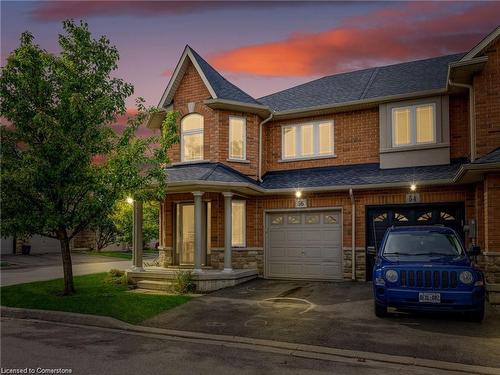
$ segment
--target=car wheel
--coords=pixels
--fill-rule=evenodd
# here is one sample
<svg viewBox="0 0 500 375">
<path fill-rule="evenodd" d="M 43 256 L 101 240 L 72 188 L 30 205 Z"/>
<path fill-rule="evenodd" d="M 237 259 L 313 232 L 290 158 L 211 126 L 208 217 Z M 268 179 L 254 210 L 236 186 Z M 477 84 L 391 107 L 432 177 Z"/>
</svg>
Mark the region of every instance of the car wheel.
<svg viewBox="0 0 500 375">
<path fill-rule="evenodd" d="M 471 321 L 481 323 L 484 319 L 485 310 L 484 305 L 481 308 L 475 311 L 471 312 L 469 312 L 467 318 Z"/>
<path fill-rule="evenodd" d="M 387 316 L 387 307 L 384 305 L 377 304 L 375 301 L 374 306 L 375 315 L 378 316 L 376 317 L 382 318 Z"/>
</svg>

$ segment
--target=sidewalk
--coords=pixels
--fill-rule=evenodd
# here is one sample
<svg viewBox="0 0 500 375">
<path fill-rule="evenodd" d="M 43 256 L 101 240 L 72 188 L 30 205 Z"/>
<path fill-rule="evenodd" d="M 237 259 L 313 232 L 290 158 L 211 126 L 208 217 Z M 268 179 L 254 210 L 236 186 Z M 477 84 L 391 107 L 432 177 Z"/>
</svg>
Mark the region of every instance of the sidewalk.
<svg viewBox="0 0 500 375">
<path fill-rule="evenodd" d="M 28 264 L 25 263 L 23 267 L 18 267 L 2 269 L 0 273 L 1 286 L 13 285 L 31 282 L 49 280 L 63 277 L 63 269 L 61 264 L 44 265 L 48 263 L 47 260 L 40 260 L 41 266 L 32 263 Z M 118 260 L 115 258 L 104 257 L 76 256 L 74 254 L 75 261 L 73 265 L 73 273 L 75 276 L 95 273 L 106 272 L 112 269 L 128 269 L 131 265 L 131 260 Z M 32 261 L 38 261 L 35 257 Z"/>
</svg>

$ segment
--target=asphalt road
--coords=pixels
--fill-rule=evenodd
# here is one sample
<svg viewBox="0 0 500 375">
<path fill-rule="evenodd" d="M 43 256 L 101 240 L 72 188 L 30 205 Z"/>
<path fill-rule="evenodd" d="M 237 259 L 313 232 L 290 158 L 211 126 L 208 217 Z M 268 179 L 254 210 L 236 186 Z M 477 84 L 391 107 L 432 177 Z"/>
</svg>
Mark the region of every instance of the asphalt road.
<svg viewBox="0 0 500 375">
<path fill-rule="evenodd" d="M 406 366 L 374 363 L 352 362 L 334 362 L 325 360 L 293 357 L 289 355 L 223 346 L 215 342 L 211 344 L 166 339 L 150 334 L 140 334 L 123 331 L 112 331 L 103 329 L 77 326 L 67 326 L 54 323 L 8 319 L 1 319 L 1 366 L 3 370 L 17 368 L 67 369 L 71 369 L 73 374 L 111 375 L 142 374 L 240 374 L 316 374 L 375 375 L 391 373 L 404 373 L 409 375 L 452 374 L 447 371 Z"/>
<path fill-rule="evenodd" d="M 63 277 L 63 273 L 61 257 L 59 254 L 45 254 L 43 255 L 28 255 L 30 256 L 16 255 L 2 256 L 2 260 L 16 265 L 14 267 L 2 269 L 0 273 L 0 285 L 4 286 L 24 283 L 38 281 L 49 280 Z M 103 272 L 106 272 L 113 268 L 125 270 L 131 266 L 131 260 L 121 260 L 118 258 L 99 256 L 92 256 L 81 254 L 72 254 L 73 270 L 73 275 L 80 275 Z"/>
<path fill-rule="evenodd" d="M 406 356 L 473 365 L 500 367 L 500 308 L 488 307 L 485 321 L 481 324 L 467 321 L 460 315 L 442 314 L 438 315 L 398 314 L 382 319 L 374 317 L 371 287 L 370 283 L 350 283 L 293 282 L 258 279 L 235 287 L 221 290 L 190 301 L 176 308 L 162 313 L 141 324 L 153 327 L 290 342 L 395 355 Z"/>
</svg>

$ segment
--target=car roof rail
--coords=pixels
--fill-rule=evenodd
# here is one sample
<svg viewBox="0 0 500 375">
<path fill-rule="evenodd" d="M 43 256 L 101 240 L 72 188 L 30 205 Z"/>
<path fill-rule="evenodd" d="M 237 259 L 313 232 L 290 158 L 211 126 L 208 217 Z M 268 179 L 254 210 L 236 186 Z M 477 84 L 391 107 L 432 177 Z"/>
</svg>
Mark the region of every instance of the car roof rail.
<svg viewBox="0 0 500 375">
<path fill-rule="evenodd" d="M 445 225 L 443 224 L 437 223 L 439 224 L 432 224 L 435 226 L 441 227 L 445 227 Z"/>
</svg>

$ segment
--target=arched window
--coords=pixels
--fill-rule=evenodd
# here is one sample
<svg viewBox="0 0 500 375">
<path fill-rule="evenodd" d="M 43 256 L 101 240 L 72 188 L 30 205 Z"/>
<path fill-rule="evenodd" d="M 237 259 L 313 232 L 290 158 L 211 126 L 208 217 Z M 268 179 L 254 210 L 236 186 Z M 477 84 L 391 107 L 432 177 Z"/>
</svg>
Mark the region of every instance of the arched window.
<svg viewBox="0 0 500 375">
<path fill-rule="evenodd" d="M 190 161 L 203 160 L 203 150 L 204 142 L 203 138 L 204 132 L 204 121 L 203 116 L 196 114 L 190 114 L 181 119 L 181 161 Z"/>
</svg>

